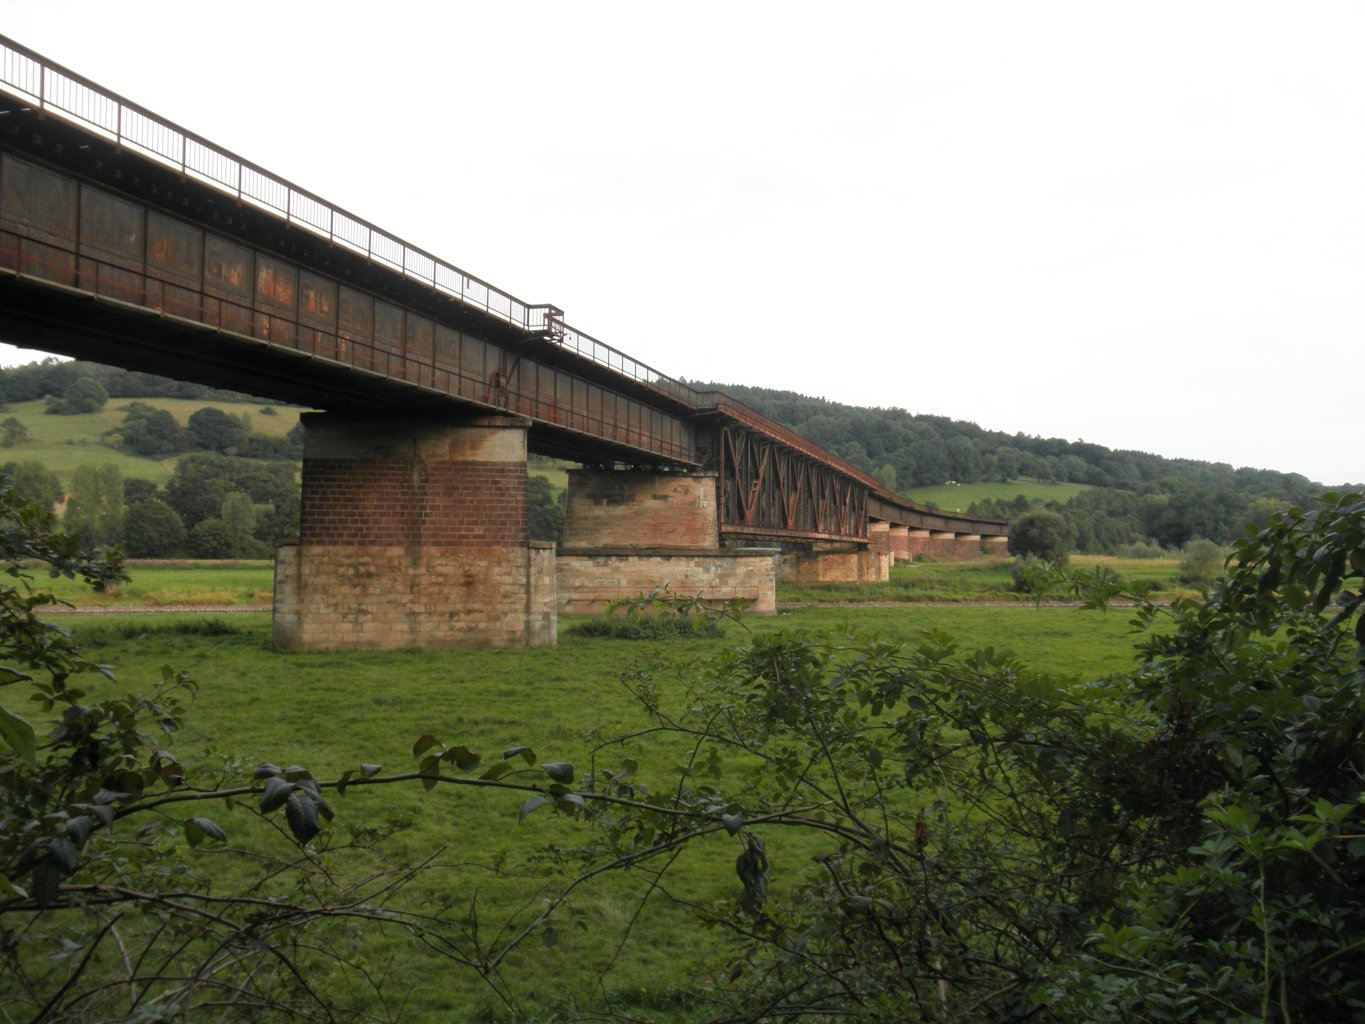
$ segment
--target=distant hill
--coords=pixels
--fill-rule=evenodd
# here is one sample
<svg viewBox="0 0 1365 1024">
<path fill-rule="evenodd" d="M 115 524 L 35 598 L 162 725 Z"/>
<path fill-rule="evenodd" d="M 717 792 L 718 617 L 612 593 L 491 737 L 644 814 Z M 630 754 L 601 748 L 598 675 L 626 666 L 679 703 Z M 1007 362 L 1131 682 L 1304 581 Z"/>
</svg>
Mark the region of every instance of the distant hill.
<svg viewBox="0 0 1365 1024">
<path fill-rule="evenodd" d="M 1075 525 L 1077 550 L 1093 553 L 1139 553 L 1180 546 L 1201 536 L 1223 545 L 1283 507 L 1311 505 L 1326 488 L 1299 475 L 1111 449 L 1095 444 L 984 430 L 974 423 L 892 409 L 861 408 L 793 393 L 738 385 L 693 383 L 695 387 L 721 390 L 821 445 L 899 493 L 948 510 L 1009 519 L 1040 505 L 1058 510 Z M 24 466 L 27 483 L 59 504 L 78 482 L 92 488 L 91 466 L 110 466 L 124 484 L 128 524 L 144 514 L 133 507 L 149 499 L 164 500 L 180 518 L 184 549 L 193 554 L 226 549 L 221 504 L 232 493 L 239 521 L 237 547 L 261 551 L 297 529 L 298 409 L 252 397 L 90 363 L 50 359 L 0 372 L 0 461 Z M 563 466 L 544 463 L 531 471 L 549 477 L 531 495 L 534 536 L 552 540 L 562 521 Z M 145 533 L 148 543 L 179 535 L 159 507 L 163 522 Z M 111 512 L 104 536 L 116 539 L 123 528 Z M 97 407 L 81 412 L 94 395 Z"/>
<path fill-rule="evenodd" d="M 985 430 L 974 423 L 890 409 L 856 407 L 796 393 L 729 384 L 688 382 L 696 389 L 718 389 L 817 443 L 895 491 L 943 508 L 1008 519 L 1041 504 L 1061 511 L 1076 526 L 1078 550 L 1097 553 L 1116 552 L 1139 545 L 1177 547 L 1198 536 L 1224 544 L 1241 534 L 1248 522 L 1262 521 L 1279 508 L 1309 505 L 1328 488 L 1301 475 L 1112 449 L 1096 444 Z"/>
</svg>

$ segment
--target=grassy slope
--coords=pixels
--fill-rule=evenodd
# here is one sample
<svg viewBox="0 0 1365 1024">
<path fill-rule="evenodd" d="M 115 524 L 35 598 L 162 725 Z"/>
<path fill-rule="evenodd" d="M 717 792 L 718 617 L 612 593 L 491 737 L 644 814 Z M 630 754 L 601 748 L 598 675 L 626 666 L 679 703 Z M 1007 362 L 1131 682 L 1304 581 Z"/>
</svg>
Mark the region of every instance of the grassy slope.
<svg viewBox="0 0 1365 1024">
<path fill-rule="evenodd" d="M 1013 481 L 946 485 L 910 489 L 901 493 L 913 501 L 948 511 L 963 512 L 974 502 L 985 500 L 1000 500 L 1009 501 L 1021 494 L 1030 500 L 1065 502 L 1083 490 L 1091 489 L 1086 485 L 1073 483 L 1049 483 L 1027 478 L 1022 478 Z"/>
<path fill-rule="evenodd" d="M 531 744 L 542 761 L 567 759 L 583 770 L 597 736 L 627 732 L 645 721 L 617 680 L 642 657 L 659 656 L 668 667 L 657 677 L 664 706 L 685 706 L 684 680 L 722 641 L 646 643 L 575 638 L 565 630 L 559 647 L 507 651 L 284 654 L 270 648 L 268 615 L 252 613 L 224 620 L 225 636 L 182 636 L 171 629 L 179 617 L 64 620 L 91 655 L 114 665 L 126 686 L 147 686 L 165 664 L 192 671 L 201 688 L 174 748 L 184 756 L 209 748 L 239 756 L 246 762 L 298 763 L 327 778 L 364 760 L 383 763 L 388 771 L 412 770 L 412 740 L 428 730 L 448 743 L 463 743 L 491 758 L 512 744 Z M 538 912 L 544 879 L 532 859 L 541 843 L 573 840 L 581 834 L 572 822 L 544 811 L 518 823 L 518 796 L 406 785 L 357 791 L 337 800 L 336 842 L 344 840 L 348 823 L 370 825 L 410 817 L 413 827 L 386 842 L 382 864 L 399 864 L 443 849 L 437 867 L 415 884 L 407 897 L 416 906 L 465 905 L 477 895 L 486 933 L 507 917 L 524 923 Z M 893 608 L 813 608 L 749 622 L 755 630 L 829 628 L 845 623 L 889 637 L 909 637 L 929 628 L 954 632 L 966 647 L 1009 647 L 1030 663 L 1082 678 L 1119 671 L 1132 663 L 1127 616 L 1060 609 L 902 606 Z M 591 1003 L 598 998 L 590 978 L 612 960 L 619 934 L 637 909 L 641 879 L 611 878 L 576 897 L 573 909 L 583 927 L 562 916 L 558 944 L 550 949 L 537 938 L 511 959 L 509 979 L 525 1008 Z M 620 1012 L 664 1020 L 685 1016 L 675 991 L 698 985 L 720 967 L 720 936 L 697 928 L 694 913 L 656 893 L 635 926 L 635 935 L 604 984 Z M 364 954 L 370 964 L 392 966 L 395 995 L 410 993 L 403 1019 L 506 1020 L 483 983 L 392 933 L 370 939 Z M 667 888 L 681 900 L 727 903 L 734 898 L 735 841 L 720 837 L 697 845 L 676 865 Z M 664 787 L 687 754 L 682 748 L 651 741 L 609 749 L 603 759 L 637 758 L 644 781 Z M 774 833 L 767 837 L 775 890 L 791 884 L 817 850 L 810 840 Z M 248 811 L 212 811 L 237 844 L 281 841 L 261 834 Z M 205 852 L 191 857 L 197 868 L 241 875 L 238 854 Z M 365 855 L 351 854 L 332 863 L 374 867 Z"/>
<path fill-rule="evenodd" d="M 47 415 L 43 401 L 17 403 L 0 412 L 0 420 L 13 416 L 25 426 L 33 440 L 0 451 L 0 462 L 41 461 L 67 485 L 74 470 L 81 465 L 116 464 L 123 478 L 144 478 L 162 486 L 170 478 L 176 460 L 174 456 L 159 460 L 126 454 L 104 445 L 101 438 L 104 433 L 121 426 L 127 406 L 136 401 L 169 411 L 183 427 L 192 413 L 209 405 L 236 417 L 249 415 L 253 432 L 270 436 L 283 436 L 295 425 L 302 410 L 288 407 L 274 407 L 274 415 L 262 414 L 260 405 L 210 402 L 180 399 L 111 399 L 105 408 L 96 413 L 75 415 Z"/>
</svg>

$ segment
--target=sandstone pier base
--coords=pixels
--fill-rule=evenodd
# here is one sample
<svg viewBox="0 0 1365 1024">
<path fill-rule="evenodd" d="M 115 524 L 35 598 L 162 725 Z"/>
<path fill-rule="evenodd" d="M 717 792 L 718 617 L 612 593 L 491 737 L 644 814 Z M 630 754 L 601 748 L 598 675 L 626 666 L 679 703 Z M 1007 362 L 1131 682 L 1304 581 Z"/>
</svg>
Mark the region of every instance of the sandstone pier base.
<svg viewBox="0 0 1365 1024">
<path fill-rule="evenodd" d="M 331 413 L 306 414 L 300 539 L 279 549 L 276 566 L 274 636 L 281 648 L 292 650 L 338 650 L 501 647 L 553 644 L 556 638 L 554 551 L 550 545 L 528 542 L 526 508 L 526 421 L 509 417 L 470 418 L 440 424 L 358 420 Z"/>
</svg>

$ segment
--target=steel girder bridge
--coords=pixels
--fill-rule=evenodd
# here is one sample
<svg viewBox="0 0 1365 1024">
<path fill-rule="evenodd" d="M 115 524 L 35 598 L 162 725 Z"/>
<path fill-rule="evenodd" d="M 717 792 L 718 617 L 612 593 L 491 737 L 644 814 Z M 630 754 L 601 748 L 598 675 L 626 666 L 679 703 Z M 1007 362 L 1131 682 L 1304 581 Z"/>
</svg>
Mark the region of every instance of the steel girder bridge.
<svg viewBox="0 0 1365 1024">
<path fill-rule="evenodd" d="M 528 418 L 530 450 L 586 463 L 711 472 L 718 477 L 722 541 L 867 541 L 869 521 L 950 533 L 1002 536 L 1005 523 L 929 511 L 881 488 L 873 479 L 786 428 L 718 392 L 698 392 L 565 323 L 559 307 L 522 301 L 0 35 L 0 329 L 12 343 L 313 407 L 374 415 L 450 415 L 466 409 Z"/>
</svg>

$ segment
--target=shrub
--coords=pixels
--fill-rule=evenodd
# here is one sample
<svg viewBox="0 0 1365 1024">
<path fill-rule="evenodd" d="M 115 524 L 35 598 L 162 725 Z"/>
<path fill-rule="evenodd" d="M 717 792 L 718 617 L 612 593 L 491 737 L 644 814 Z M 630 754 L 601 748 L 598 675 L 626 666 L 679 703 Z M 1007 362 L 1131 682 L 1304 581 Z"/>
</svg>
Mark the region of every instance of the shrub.
<svg viewBox="0 0 1365 1024">
<path fill-rule="evenodd" d="M 109 396 L 104 386 L 92 377 L 82 377 L 69 384 L 61 398 L 53 397 L 48 398 L 45 411 L 50 414 L 70 415 L 97 412 L 108 402 Z"/>
<path fill-rule="evenodd" d="M 1202 585 L 1209 585 L 1222 574 L 1228 554 L 1227 550 L 1207 539 L 1197 538 L 1186 543 L 1182 551 L 1179 578 L 1182 583 Z"/>
<path fill-rule="evenodd" d="M 1076 529 L 1071 523 L 1058 513 L 1047 510 L 1038 510 L 1021 515 L 1010 524 L 1008 538 L 1008 551 L 1017 556 L 1031 556 L 1055 563 L 1065 563 L 1076 539 Z"/>
</svg>

